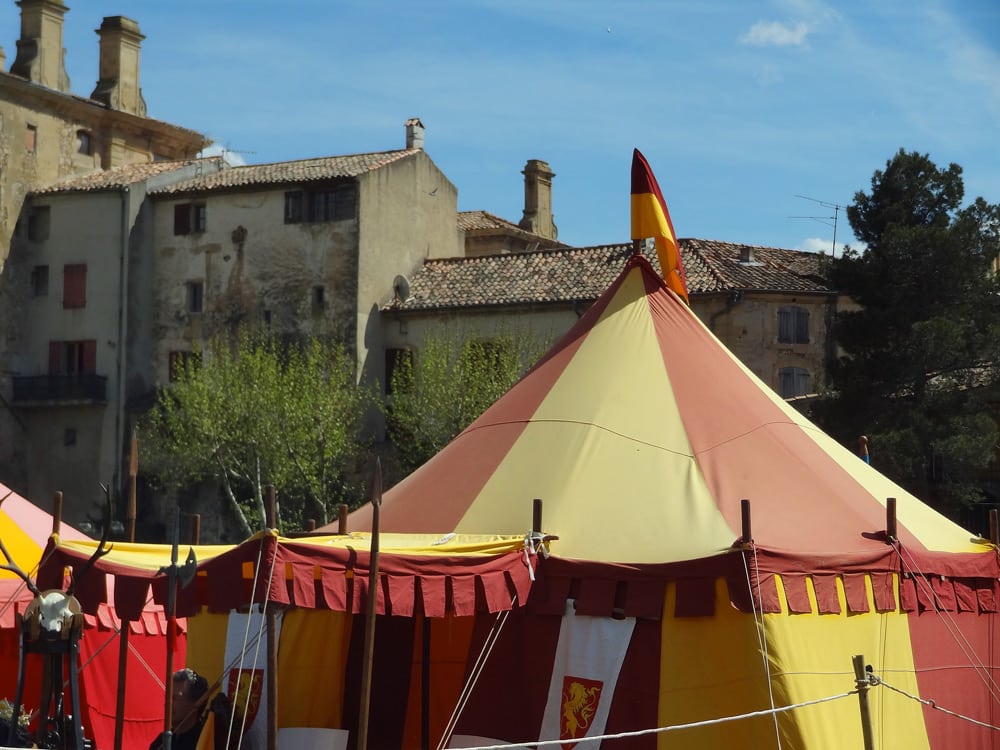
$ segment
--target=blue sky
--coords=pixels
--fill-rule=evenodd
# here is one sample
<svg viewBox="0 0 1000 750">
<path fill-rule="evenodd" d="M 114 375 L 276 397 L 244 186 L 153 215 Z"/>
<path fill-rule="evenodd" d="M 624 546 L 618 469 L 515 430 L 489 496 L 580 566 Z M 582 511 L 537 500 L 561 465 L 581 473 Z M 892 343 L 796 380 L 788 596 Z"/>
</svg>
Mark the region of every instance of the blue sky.
<svg viewBox="0 0 1000 750">
<path fill-rule="evenodd" d="M 514 0 L 200 0 L 69 0 L 63 36 L 73 93 L 88 96 L 97 78 L 98 28 L 103 16 L 123 14 L 137 20 L 144 35 L 141 82 L 150 116 L 202 131 L 250 163 L 402 148 L 406 118 L 419 116 L 427 128 L 425 149 L 458 189 L 460 210 L 483 209 L 517 222 L 523 209 L 523 166 L 530 157 L 548 161 L 555 173 L 553 203 L 560 239 L 576 246 L 628 241 L 631 148 L 642 149 L 657 175 L 679 236 L 805 249 L 831 249 L 833 205 L 845 206 L 899 148 L 927 153 L 940 167 L 954 161 L 963 167 L 967 201 L 977 196 L 1000 203 L 1000 3 L 995 0 Z M 0 41 L 11 64 L 19 31 L 19 11 L 13 0 L 0 0 Z M 853 239 L 842 209 L 837 228 L 838 246 Z"/>
</svg>

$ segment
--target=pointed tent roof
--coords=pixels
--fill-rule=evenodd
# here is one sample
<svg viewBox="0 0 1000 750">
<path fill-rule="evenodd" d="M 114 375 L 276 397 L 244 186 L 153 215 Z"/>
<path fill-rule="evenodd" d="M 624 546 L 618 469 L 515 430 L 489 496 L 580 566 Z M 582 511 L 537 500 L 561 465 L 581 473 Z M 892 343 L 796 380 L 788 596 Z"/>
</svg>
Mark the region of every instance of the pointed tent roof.
<svg viewBox="0 0 1000 750">
<path fill-rule="evenodd" d="M 532 498 L 544 500 L 544 530 L 559 537 L 551 549 L 558 557 L 621 563 L 670 563 L 709 557 L 731 549 L 741 535 L 741 500 L 751 500 L 753 541 L 799 569 L 805 560 L 836 560 L 839 568 L 886 562 L 886 498 L 897 498 L 899 540 L 915 553 L 986 551 L 968 533 L 901 489 L 823 433 L 745 368 L 663 283 L 646 259 L 633 255 L 619 277 L 580 320 L 522 380 L 431 460 L 384 494 L 379 528 L 392 532 L 517 534 L 530 528 Z M 364 507 L 351 515 L 351 529 L 371 528 L 370 508 Z"/>
</svg>

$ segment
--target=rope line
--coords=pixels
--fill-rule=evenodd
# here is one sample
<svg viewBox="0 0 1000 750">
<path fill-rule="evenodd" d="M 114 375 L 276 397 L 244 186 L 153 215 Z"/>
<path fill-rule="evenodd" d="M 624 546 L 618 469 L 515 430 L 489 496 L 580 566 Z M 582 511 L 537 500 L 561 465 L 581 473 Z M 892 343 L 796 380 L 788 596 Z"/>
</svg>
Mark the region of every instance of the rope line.
<svg viewBox="0 0 1000 750">
<path fill-rule="evenodd" d="M 497 614 L 495 621 L 472 668 L 453 711 L 438 743 L 437 750 L 442 750 L 450 740 L 452 736 L 463 711 L 467 704 L 489 657 L 518 598 L 516 593 L 512 596 L 511 608 Z"/>
<path fill-rule="evenodd" d="M 775 705 L 766 634 L 766 619 L 761 605 L 758 618 L 758 605 L 760 597 L 759 578 L 759 565 L 756 546 L 752 545 L 754 560 L 754 570 L 758 585 L 756 590 L 751 581 L 748 561 L 745 552 L 742 556 L 755 624 L 756 624 L 757 636 L 767 682 L 769 702 L 773 711 Z M 780 732 L 776 714 L 773 714 L 773 722 L 776 742 L 778 750 L 781 750 Z"/>
<path fill-rule="evenodd" d="M 850 691 L 822 698 L 786 706 L 696 722 L 648 729 L 568 739 L 545 740 L 472 747 L 466 750 L 505 750 L 512 747 L 535 748 L 564 745 L 568 742 L 584 743 L 601 742 L 607 740 L 624 739 L 687 729 L 704 727 L 792 711 L 801 708 L 833 701 L 856 695 L 859 691 L 855 689 Z"/>
<path fill-rule="evenodd" d="M 1000 732 L 1000 726 L 993 725 L 964 715 L 938 705 L 936 701 L 929 699 L 921 698 L 906 691 L 885 682 L 876 676 L 870 675 L 869 679 L 874 680 L 875 684 L 883 686 L 910 699 L 918 702 L 933 709 L 970 723 L 996 731 Z"/>
<path fill-rule="evenodd" d="M 953 639 L 974 669 L 995 703 L 1000 703 L 1000 687 L 990 673 L 990 669 L 976 653 L 974 647 L 952 615 L 944 607 L 940 606 L 940 598 L 935 591 L 924 573 L 920 571 L 911 554 L 909 562 L 905 557 L 903 545 L 898 541 L 891 546 L 899 556 L 902 566 L 913 576 L 914 580 L 928 596 L 931 602 L 935 613 L 939 617 Z"/>
</svg>

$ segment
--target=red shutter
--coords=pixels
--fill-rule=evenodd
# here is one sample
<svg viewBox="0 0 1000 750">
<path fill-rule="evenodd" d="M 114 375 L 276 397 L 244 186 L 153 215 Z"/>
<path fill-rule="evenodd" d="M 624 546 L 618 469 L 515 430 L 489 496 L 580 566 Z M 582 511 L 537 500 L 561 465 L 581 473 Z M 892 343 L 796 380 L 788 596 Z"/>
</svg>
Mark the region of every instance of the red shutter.
<svg viewBox="0 0 1000 750">
<path fill-rule="evenodd" d="M 86 264 L 66 264 L 64 268 L 64 281 L 63 304 L 64 309 L 82 308 L 86 306 L 86 276 L 87 268 Z"/>
<path fill-rule="evenodd" d="M 48 373 L 52 375 L 60 373 L 60 363 L 62 347 L 62 342 L 58 341 L 49 341 L 49 358 Z"/>
<path fill-rule="evenodd" d="M 86 340 L 82 342 L 82 356 L 83 360 L 82 365 L 82 372 L 86 374 L 92 374 L 96 372 L 96 340 Z"/>
</svg>

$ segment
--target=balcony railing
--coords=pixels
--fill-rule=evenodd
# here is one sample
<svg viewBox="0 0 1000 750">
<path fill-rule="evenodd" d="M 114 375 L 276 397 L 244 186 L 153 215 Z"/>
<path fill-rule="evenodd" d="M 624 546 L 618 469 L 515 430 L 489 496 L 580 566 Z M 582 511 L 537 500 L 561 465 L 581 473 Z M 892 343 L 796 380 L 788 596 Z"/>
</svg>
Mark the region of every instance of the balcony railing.
<svg viewBox="0 0 1000 750">
<path fill-rule="evenodd" d="M 15 403 L 54 401 L 74 401 L 105 402 L 107 377 L 95 374 L 62 374 L 60 375 L 16 376 L 12 377 L 13 385 L 13 399 Z"/>
</svg>

